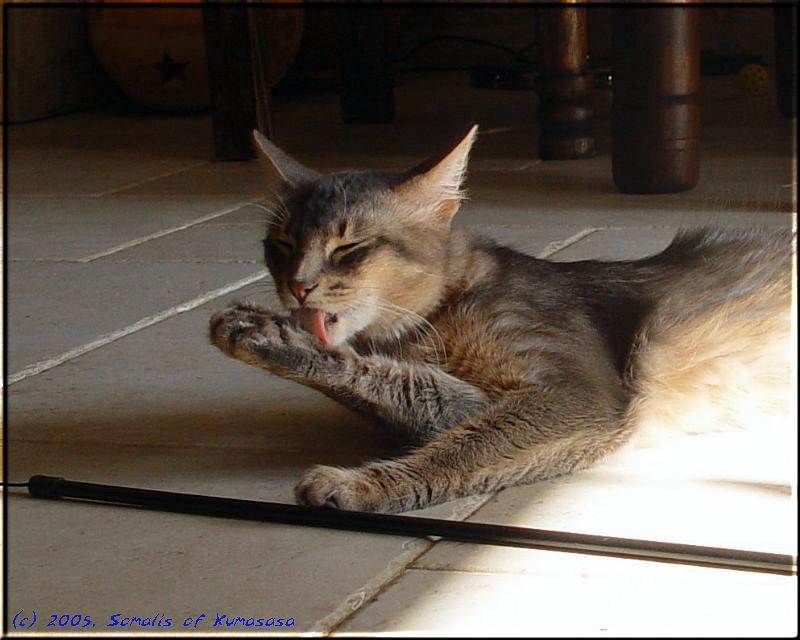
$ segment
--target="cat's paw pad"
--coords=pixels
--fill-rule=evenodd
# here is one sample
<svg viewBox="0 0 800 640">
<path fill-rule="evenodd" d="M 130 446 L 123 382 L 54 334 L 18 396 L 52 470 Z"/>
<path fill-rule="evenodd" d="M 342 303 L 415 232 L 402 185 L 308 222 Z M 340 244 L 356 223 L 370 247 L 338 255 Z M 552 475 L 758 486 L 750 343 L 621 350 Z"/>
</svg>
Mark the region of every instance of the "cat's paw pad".
<svg viewBox="0 0 800 640">
<path fill-rule="evenodd" d="M 303 380 L 313 376 L 328 375 L 342 370 L 344 355 L 338 351 L 322 349 L 313 336 L 302 329 L 287 315 L 280 315 L 252 305 L 236 304 L 210 318 L 211 342 L 229 356 L 287 377 Z"/>
<path fill-rule="evenodd" d="M 296 500 L 298 504 L 309 506 L 323 506 L 349 510 L 374 510 L 369 507 L 370 488 L 357 470 L 318 465 L 306 472 L 296 486 L 294 491 Z"/>
<path fill-rule="evenodd" d="M 235 356 L 237 346 L 245 339 L 250 338 L 256 333 L 262 333 L 270 323 L 270 313 L 266 310 L 253 305 L 237 303 L 220 312 L 216 313 L 210 318 L 209 325 L 211 342 L 228 355 Z"/>
</svg>

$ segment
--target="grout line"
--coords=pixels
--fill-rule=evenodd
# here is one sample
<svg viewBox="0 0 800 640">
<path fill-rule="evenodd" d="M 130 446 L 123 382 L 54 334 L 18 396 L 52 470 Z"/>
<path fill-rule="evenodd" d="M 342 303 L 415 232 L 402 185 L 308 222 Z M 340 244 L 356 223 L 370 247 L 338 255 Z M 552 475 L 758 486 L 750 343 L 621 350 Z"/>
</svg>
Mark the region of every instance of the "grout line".
<svg viewBox="0 0 800 640">
<path fill-rule="evenodd" d="M 387 567 L 369 580 L 359 589 L 349 595 L 330 613 L 315 622 L 311 629 L 311 633 L 319 633 L 325 636 L 335 633 L 338 628 L 381 593 L 395 580 L 403 575 L 413 562 L 433 547 L 439 539 L 426 538 L 412 539 L 403 544 L 404 551 L 390 561 Z M 493 493 L 474 497 L 459 509 L 454 510 L 453 519 L 458 520 L 464 520 L 472 515 L 497 494 Z"/>
<path fill-rule="evenodd" d="M 586 228 L 562 240 L 550 242 L 541 253 L 535 256 L 540 259 L 548 258 L 588 236 L 596 232 L 598 228 Z"/>
<path fill-rule="evenodd" d="M 155 260 L 144 258 L 138 259 L 122 259 L 110 260 L 105 264 L 252 264 L 257 265 L 263 262 L 255 259 L 250 260 L 242 259 L 208 258 L 194 258 Z M 8 260 L 9 263 L 20 264 L 85 264 L 86 261 L 79 259 L 53 258 L 55 259 L 43 258 L 21 258 Z"/>
<path fill-rule="evenodd" d="M 263 261 L 254 259 L 250 260 L 217 258 L 219 259 L 207 258 L 208 259 L 201 258 L 169 259 L 153 261 L 152 259 L 143 258 L 139 259 L 126 259 L 108 260 L 105 264 L 196 264 L 210 265 L 217 264 L 241 264 L 260 265 Z"/>
<path fill-rule="evenodd" d="M 86 263 L 91 262 L 103 257 L 105 257 L 164 236 L 181 231 L 228 214 L 238 210 L 249 204 L 249 202 L 240 202 L 230 207 L 196 219 L 179 226 L 161 230 L 157 232 L 131 240 L 106 250 L 80 258 L 75 262 Z"/>
<path fill-rule="evenodd" d="M 123 186 L 117 187 L 100 192 L 91 193 L 88 197 L 99 198 L 120 193 L 127 190 L 165 178 L 170 177 L 195 168 L 212 163 L 206 160 L 197 162 L 180 168 L 176 170 L 171 170 L 159 175 L 149 177 Z"/>
<path fill-rule="evenodd" d="M 310 629 L 311 633 L 318 633 L 326 636 L 332 633 L 379 594 L 394 580 L 403 575 L 408 567 L 420 556 L 436 543 L 426 539 L 412 539 L 403 544 L 404 551 L 392 559 L 385 568 L 370 579 L 357 590 L 346 597 L 343 602 L 327 615 L 316 621 Z"/>
<path fill-rule="evenodd" d="M 480 569 L 472 569 L 468 567 L 450 567 L 442 566 L 440 567 L 415 567 L 411 570 L 417 571 L 437 573 L 461 573 L 475 575 L 504 576 L 510 576 L 539 577 L 544 576 L 548 577 L 553 574 L 544 574 L 540 573 L 536 574 L 526 573 L 505 569 L 488 570 Z M 559 552 L 554 550 L 550 549 L 546 551 Z"/>
<path fill-rule="evenodd" d="M 132 324 L 100 337 L 90 342 L 70 350 L 58 356 L 34 363 L 9 376 L 6 382 L 6 386 L 10 386 L 22 380 L 42 373 L 110 343 L 169 318 L 193 309 L 214 299 L 260 280 L 266 277 L 267 271 L 261 271 L 215 290 L 204 293 L 193 299 L 144 318 Z"/>
</svg>

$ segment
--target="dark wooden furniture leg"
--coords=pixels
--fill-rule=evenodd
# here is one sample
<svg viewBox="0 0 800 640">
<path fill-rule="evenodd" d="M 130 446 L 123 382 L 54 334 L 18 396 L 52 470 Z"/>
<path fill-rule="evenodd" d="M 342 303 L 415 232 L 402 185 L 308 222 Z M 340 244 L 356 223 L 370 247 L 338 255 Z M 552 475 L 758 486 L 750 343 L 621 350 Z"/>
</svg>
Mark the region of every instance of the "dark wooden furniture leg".
<svg viewBox="0 0 800 640">
<path fill-rule="evenodd" d="M 267 57 L 266 43 L 269 22 L 265 22 L 263 12 L 270 11 L 270 7 L 257 7 L 248 9 L 253 85 L 253 92 L 255 107 L 256 128 L 268 138 L 273 139 L 273 131 L 270 107 L 270 88 L 267 84 L 266 76 L 267 66 Z"/>
<path fill-rule="evenodd" d="M 367 6 L 363 7 L 349 6 L 336 10 L 337 46 L 341 83 L 341 114 L 343 122 L 390 122 L 394 116 L 394 103 L 393 82 L 386 48 L 384 19 L 381 7 Z"/>
<path fill-rule="evenodd" d="M 779 1 L 774 8 L 774 18 L 776 53 L 776 83 L 779 111 L 787 118 L 794 117 L 796 113 L 797 85 L 797 33 L 796 29 L 797 13 L 797 4 Z"/>
<path fill-rule="evenodd" d="M 699 144 L 700 110 L 698 100 L 700 73 L 699 17 L 696 8 L 663 5 L 658 7 L 621 8 L 614 11 L 614 99 L 612 117 L 613 150 L 612 155 L 614 181 L 621 192 L 645 194 L 677 192 L 693 188 L 699 179 Z"/>
<path fill-rule="evenodd" d="M 537 115 L 540 124 L 539 157 L 544 160 L 554 160 L 584 158 L 594 156 L 595 142 L 592 126 L 593 110 L 591 99 L 593 75 L 586 73 L 588 45 L 586 7 L 540 7 L 537 13 L 538 33 L 542 54 L 542 66 L 537 85 L 539 104 Z"/>
<path fill-rule="evenodd" d="M 219 6 L 207 1 L 203 6 L 204 29 L 214 141 L 214 159 L 232 161 L 249 159 L 254 157 L 251 135 L 252 130 L 257 127 L 266 135 L 271 135 L 266 91 L 262 82 L 255 79 L 262 79 L 260 61 L 264 51 L 260 47 L 254 21 L 250 20 L 249 10 L 245 7 Z"/>
</svg>

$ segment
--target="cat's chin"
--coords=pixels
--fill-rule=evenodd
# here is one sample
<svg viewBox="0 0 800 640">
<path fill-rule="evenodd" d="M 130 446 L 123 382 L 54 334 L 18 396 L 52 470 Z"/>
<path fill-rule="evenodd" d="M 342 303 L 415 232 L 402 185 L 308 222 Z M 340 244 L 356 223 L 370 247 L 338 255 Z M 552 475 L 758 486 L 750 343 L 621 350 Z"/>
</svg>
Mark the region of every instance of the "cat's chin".
<svg viewBox="0 0 800 640">
<path fill-rule="evenodd" d="M 372 313 L 366 310 L 352 310 L 345 313 L 341 313 L 337 314 L 337 322 L 327 326 L 327 334 L 329 346 L 334 347 L 339 346 L 345 343 L 351 338 L 364 329 L 372 322 L 374 318 Z"/>
</svg>

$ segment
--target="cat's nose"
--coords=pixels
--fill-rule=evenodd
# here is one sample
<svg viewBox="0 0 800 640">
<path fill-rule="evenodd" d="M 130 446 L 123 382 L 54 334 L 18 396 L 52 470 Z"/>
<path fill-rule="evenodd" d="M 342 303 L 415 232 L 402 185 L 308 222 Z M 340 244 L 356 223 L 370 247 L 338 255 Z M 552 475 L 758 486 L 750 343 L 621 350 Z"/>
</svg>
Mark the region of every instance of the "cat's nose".
<svg viewBox="0 0 800 640">
<path fill-rule="evenodd" d="M 318 283 L 311 283 L 301 280 L 292 280 L 289 285 L 289 289 L 297 300 L 302 304 L 306 298 L 318 285 Z"/>
</svg>

